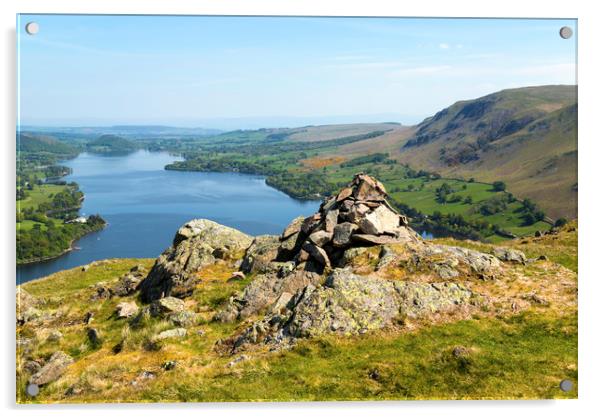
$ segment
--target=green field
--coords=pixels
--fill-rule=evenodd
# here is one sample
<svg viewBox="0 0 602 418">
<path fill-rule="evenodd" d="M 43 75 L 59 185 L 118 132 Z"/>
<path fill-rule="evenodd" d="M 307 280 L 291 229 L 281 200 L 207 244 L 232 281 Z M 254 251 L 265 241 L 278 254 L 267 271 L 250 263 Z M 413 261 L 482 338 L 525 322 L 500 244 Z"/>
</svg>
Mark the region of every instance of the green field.
<svg viewBox="0 0 602 418">
<path fill-rule="evenodd" d="M 30 208 L 37 208 L 40 204 L 45 203 L 49 203 L 54 195 L 57 193 L 67 190 L 70 186 L 64 185 L 45 184 L 43 185 L 36 185 L 33 190 L 27 192 L 28 195 L 25 199 L 17 201 L 17 211 L 21 211 Z"/>
</svg>

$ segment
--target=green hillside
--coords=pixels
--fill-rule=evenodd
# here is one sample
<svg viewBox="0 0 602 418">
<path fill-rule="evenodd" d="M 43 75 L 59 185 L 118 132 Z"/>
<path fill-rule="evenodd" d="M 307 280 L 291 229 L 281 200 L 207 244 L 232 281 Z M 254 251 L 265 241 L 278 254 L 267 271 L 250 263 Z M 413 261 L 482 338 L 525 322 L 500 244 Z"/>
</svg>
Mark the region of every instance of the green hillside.
<svg viewBox="0 0 602 418">
<path fill-rule="evenodd" d="M 113 153 L 130 152 L 136 150 L 138 147 L 135 142 L 119 136 L 107 134 L 108 135 L 103 135 L 96 139 L 87 143 L 87 150 L 91 152 L 102 153 Z"/>
<path fill-rule="evenodd" d="M 577 183 L 577 123 L 576 86 L 540 86 L 506 90 L 473 100 L 458 102 L 422 122 L 403 144 L 399 152 L 399 160 L 420 168 L 433 170 L 447 176 L 471 177 L 488 182 L 503 180 L 518 197 L 535 199 L 551 217 L 576 217 Z"/>
<path fill-rule="evenodd" d="M 23 153 L 46 153 L 58 155 L 73 155 L 77 153 L 77 149 L 69 144 L 60 141 L 54 137 L 45 135 L 37 135 L 29 133 L 21 133 L 17 135 L 17 151 Z"/>
</svg>

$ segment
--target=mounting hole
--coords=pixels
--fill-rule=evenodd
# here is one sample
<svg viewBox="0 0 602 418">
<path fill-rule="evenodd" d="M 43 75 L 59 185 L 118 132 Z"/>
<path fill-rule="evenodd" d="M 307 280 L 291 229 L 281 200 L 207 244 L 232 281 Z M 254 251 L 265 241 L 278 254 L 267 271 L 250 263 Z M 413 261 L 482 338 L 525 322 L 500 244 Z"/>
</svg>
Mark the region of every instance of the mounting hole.
<svg viewBox="0 0 602 418">
<path fill-rule="evenodd" d="M 29 384 L 26 388 L 26 392 L 28 396 L 33 397 L 37 396 L 39 393 L 39 386 L 36 384 Z"/>
<path fill-rule="evenodd" d="M 571 380 L 565 379 L 561 381 L 559 386 L 562 391 L 567 392 L 571 391 L 573 388 L 573 384 Z"/>
<path fill-rule="evenodd" d="M 571 38 L 573 34 L 573 30 L 569 27 L 567 26 L 565 26 L 560 29 L 559 33 L 562 39 L 567 39 Z"/>
<path fill-rule="evenodd" d="M 26 24 L 25 28 L 26 32 L 30 35 L 34 35 L 38 33 L 39 31 L 39 24 L 35 22 L 30 22 Z"/>
</svg>

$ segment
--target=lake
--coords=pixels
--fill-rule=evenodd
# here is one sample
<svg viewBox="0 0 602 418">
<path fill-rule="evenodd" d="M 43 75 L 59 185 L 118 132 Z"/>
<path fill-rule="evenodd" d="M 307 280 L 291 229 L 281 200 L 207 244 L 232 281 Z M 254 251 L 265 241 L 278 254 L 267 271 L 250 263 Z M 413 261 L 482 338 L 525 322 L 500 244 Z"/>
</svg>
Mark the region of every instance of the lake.
<svg viewBox="0 0 602 418">
<path fill-rule="evenodd" d="M 252 235 L 281 233 L 291 220 L 300 215 L 309 215 L 317 211 L 320 201 L 298 201 L 267 185 L 263 177 L 234 173 L 210 173 L 171 171 L 164 170 L 164 166 L 180 158 L 164 152 L 138 151 L 129 155 L 111 156 L 83 153 L 74 159 L 61 163 L 74 169 L 72 174 L 63 178 L 67 181 L 76 181 L 86 196 L 80 213 L 84 215 L 99 214 L 108 222 L 107 227 L 101 231 L 85 236 L 74 244 L 77 249 L 51 261 L 17 267 L 17 283 L 21 283 L 59 271 L 102 259 L 139 257 L 154 258 L 170 245 L 176 231 L 184 223 L 195 218 L 206 218 Z"/>
</svg>

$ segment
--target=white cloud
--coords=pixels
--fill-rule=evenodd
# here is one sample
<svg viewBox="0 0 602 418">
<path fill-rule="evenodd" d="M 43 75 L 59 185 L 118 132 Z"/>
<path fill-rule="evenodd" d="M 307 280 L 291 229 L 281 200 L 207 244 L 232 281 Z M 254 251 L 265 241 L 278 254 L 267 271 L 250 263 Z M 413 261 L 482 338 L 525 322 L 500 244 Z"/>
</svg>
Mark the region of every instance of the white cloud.
<svg viewBox="0 0 602 418">
<path fill-rule="evenodd" d="M 440 43 L 439 46 L 440 49 L 448 49 L 450 48 L 449 44 L 445 43 Z"/>
</svg>

